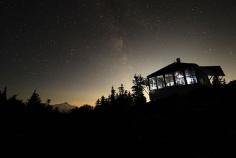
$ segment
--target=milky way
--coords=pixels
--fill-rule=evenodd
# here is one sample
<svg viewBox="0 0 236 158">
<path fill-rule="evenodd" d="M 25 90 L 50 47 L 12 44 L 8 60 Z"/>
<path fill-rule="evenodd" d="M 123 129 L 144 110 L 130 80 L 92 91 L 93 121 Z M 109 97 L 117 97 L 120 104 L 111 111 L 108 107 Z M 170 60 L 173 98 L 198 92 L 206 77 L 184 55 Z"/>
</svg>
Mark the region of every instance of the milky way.
<svg viewBox="0 0 236 158">
<path fill-rule="evenodd" d="M 77 105 L 88 103 L 93 105 L 95 100 L 102 95 L 107 95 L 112 85 L 116 87 L 122 82 L 129 89 L 132 82 L 132 76 L 136 73 L 146 75 L 172 62 L 178 57 L 182 58 L 182 61 L 198 63 L 200 65 L 221 65 L 225 72 L 227 81 L 235 79 L 236 75 L 235 69 L 236 65 L 236 19 L 236 2 L 232 0 L 187 0 L 183 1 L 165 0 L 67 0 L 52 1 L 42 0 L 0 0 L 0 35 L 1 44 L 0 51 L 0 70 L 1 74 L 0 88 L 7 85 L 11 93 L 18 93 L 20 97 L 26 99 L 34 89 L 38 90 L 44 100 L 51 98 L 54 103 L 67 101 Z"/>
</svg>

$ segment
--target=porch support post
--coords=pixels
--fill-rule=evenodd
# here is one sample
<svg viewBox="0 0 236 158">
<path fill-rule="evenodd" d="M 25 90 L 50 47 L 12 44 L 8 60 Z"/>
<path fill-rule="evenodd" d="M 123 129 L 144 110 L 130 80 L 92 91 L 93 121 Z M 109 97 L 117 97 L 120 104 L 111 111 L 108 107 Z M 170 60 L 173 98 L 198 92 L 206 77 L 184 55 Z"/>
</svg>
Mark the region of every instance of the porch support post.
<svg viewBox="0 0 236 158">
<path fill-rule="evenodd" d="M 172 73 L 173 78 L 174 82 L 175 87 L 176 85 L 176 81 L 175 76 L 173 71 Z"/>
<path fill-rule="evenodd" d="M 155 79 L 157 90 L 158 90 L 157 77 L 156 75 Z"/>
<path fill-rule="evenodd" d="M 150 88 L 150 78 L 148 78 L 148 83 L 149 93 L 151 89 Z"/>
<path fill-rule="evenodd" d="M 185 70 L 182 70 L 184 77 L 185 85 L 187 85 L 187 81 L 186 77 Z"/>
<path fill-rule="evenodd" d="M 167 84 L 165 79 L 165 75 L 163 75 L 165 87 L 167 87 Z"/>
</svg>

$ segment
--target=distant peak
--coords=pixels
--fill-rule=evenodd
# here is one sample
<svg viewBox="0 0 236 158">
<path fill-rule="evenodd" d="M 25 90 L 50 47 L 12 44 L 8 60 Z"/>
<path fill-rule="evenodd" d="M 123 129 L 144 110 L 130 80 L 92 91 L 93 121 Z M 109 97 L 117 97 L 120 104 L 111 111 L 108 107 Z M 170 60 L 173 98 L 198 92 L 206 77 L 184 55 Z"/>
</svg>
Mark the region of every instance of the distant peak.
<svg viewBox="0 0 236 158">
<path fill-rule="evenodd" d="M 54 108 L 58 108 L 60 110 L 58 111 L 67 112 L 75 108 L 77 106 L 71 105 L 67 102 L 63 102 L 65 103 L 57 104 L 53 105 Z"/>
</svg>

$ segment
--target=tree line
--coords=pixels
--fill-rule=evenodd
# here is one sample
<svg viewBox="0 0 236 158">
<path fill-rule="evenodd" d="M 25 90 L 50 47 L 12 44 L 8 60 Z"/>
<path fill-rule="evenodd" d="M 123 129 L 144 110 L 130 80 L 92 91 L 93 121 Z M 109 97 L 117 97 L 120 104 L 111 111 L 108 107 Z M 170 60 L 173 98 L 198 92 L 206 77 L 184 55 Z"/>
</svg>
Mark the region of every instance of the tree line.
<svg viewBox="0 0 236 158">
<path fill-rule="evenodd" d="M 90 110 L 97 110 L 114 109 L 119 110 L 117 109 L 123 110 L 131 108 L 135 106 L 141 106 L 146 104 L 146 99 L 144 95 L 144 91 L 146 83 L 146 80 L 140 75 L 134 75 L 133 81 L 132 92 L 129 91 L 125 89 L 124 85 L 122 83 L 119 88 L 118 86 L 118 91 L 115 90 L 113 86 L 112 85 L 111 91 L 108 97 L 103 96 L 96 101 L 96 105 L 95 108 L 89 105 L 84 105 L 80 107 L 72 109 L 71 113 L 81 110 L 89 109 Z M 43 103 L 39 95 L 35 89 L 32 94 L 25 103 L 15 95 L 14 95 L 10 97 L 7 96 L 7 87 L 6 87 L 1 91 L 0 89 L 0 112 L 5 113 L 21 113 L 25 112 L 31 113 L 29 112 L 36 113 L 59 113 L 58 108 L 51 105 L 51 101 L 52 100 L 48 99 L 44 102 Z"/>
<path fill-rule="evenodd" d="M 67 113 L 62 113 L 51 105 L 51 100 L 49 99 L 43 102 L 36 90 L 32 94 L 25 103 L 15 95 L 8 97 L 6 88 L 0 91 L 0 134 L 1 142 L 4 138 L 17 140 L 29 141 L 29 144 L 36 144 L 40 142 L 52 144 L 56 146 L 62 142 L 67 145 L 72 144 L 92 145 L 101 147 L 102 151 L 117 144 L 121 144 L 121 146 L 137 146 L 142 149 L 149 144 L 155 148 L 155 153 L 165 155 L 169 154 L 168 157 L 176 156 L 176 152 L 183 154 L 191 154 L 187 157 L 216 157 L 216 155 L 223 154 L 222 158 L 226 153 L 216 149 L 221 149 L 225 146 L 231 147 L 236 141 L 236 127 L 235 123 L 236 119 L 236 108 L 235 103 L 236 93 L 236 82 L 231 82 L 226 85 L 219 85 L 208 87 L 202 87 L 184 96 L 172 96 L 152 102 L 147 102 L 144 93 L 146 84 L 146 80 L 140 75 L 135 75 L 133 79 L 133 85 L 130 92 L 122 84 L 116 89 L 112 87 L 109 95 L 100 97 L 97 101 L 95 108 L 89 105 L 85 105 L 74 109 Z M 163 146 L 159 149 L 157 146 Z M 105 146 L 100 144 L 102 142 Z"/>
</svg>

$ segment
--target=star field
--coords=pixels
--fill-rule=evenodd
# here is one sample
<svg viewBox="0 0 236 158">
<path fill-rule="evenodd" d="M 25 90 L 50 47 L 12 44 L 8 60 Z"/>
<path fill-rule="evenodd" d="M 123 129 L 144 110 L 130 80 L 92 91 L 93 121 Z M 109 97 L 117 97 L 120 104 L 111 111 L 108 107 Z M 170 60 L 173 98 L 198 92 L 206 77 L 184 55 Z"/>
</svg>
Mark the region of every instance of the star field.
<svg viewBox="0 0 236 158">
<path fill-rule="evenodd" d="M 186 62 L 193 62 L 202 65 L 221 65 L 226 74 L 227 81 L 235 79 L 236 75 L 235 69 L 236 65 L 236 23 L 235 19 L 236 11 L 236 2 L 232 0 L 183 0 L 179 1 L 169 0 L 75 0 L 68 1 L 62 0 L 55 1 L 37 0 L 0 0 L 0 26 L 1 42 L 0 53 L 1 73 L 0 86 L 8 86 L 10 91 L 19 94 L 21 98 L 27 98 L 36 87 L 43 99 L 51 98 L 54 103 L 67 101 L 73 104 L 79 105 L 87 103 L 93 104 L 98 97 L 108 93 L 112 84 L 116 87 L 122 83 L 129 89 L 131 85 L 132 77 L 135 73 L 140 73 L 144 76 L 174 61 L 177 56 Z"/>
</svg>

